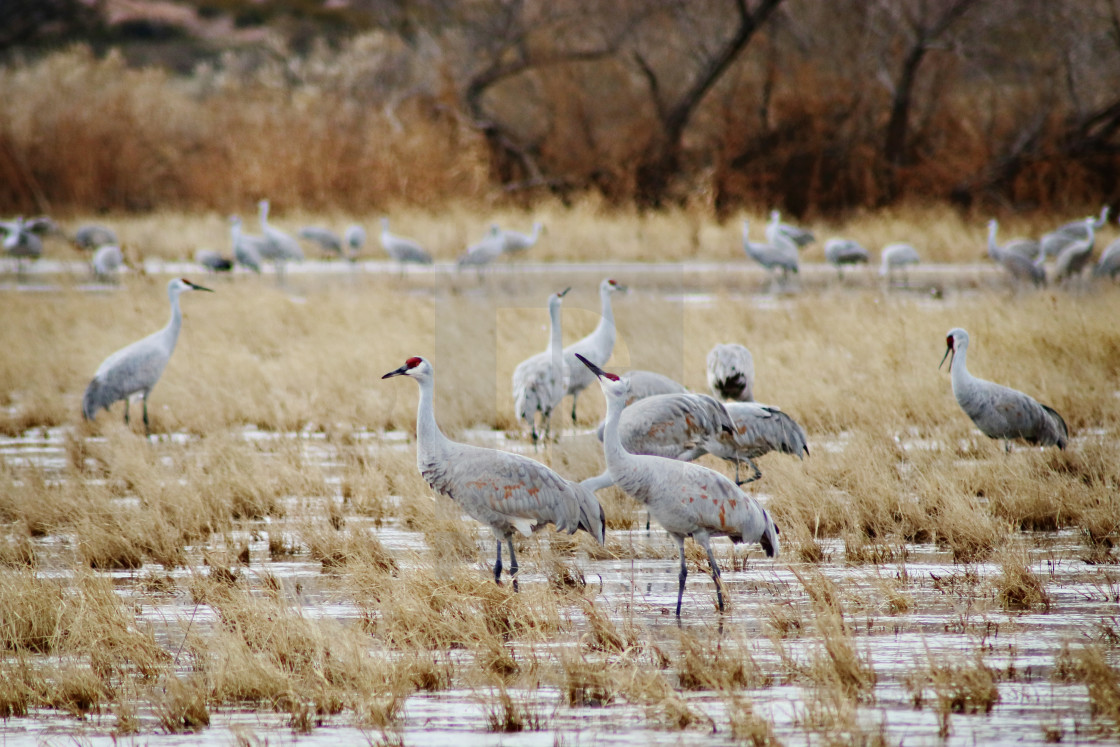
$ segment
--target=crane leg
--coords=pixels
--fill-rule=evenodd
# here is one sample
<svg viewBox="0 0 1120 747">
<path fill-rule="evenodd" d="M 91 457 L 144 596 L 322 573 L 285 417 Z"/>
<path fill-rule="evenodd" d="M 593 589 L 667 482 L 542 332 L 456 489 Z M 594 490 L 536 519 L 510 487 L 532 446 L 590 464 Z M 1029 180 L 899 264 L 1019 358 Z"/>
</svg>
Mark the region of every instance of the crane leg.
<svg viewBox="0 0 1120 747">
<path fill-rule="evenodd" d="M 720 570 L 709 543 L 707 541 L 703 542 L 707 553 L 716 589 L 718 607 L 720 612 L 724 612 L 724 605 L 722 591 L 722 582 Z"/>
<path fill-rule="evenodd" d="M 130 401 L 128 397 L 125 397 L 124 421 L 127 426 L 129 423 L 129 413 Z"/>
<path fill-rule="evenodd" d="M 510 563 L 509 574 L 512 580 L 512 585 L 515 592 L 519 592 L 517 576 L 519 568 L 516 557 L 513 543 L 511 535 L 508 539 L 508 544 L 510 556 Z"/>
<path fill-rule="evenodd" d="M 576 411 L 578 396 L 578 391 L 573 396 L 571 416 L 574 425 L 577 421 L 577 416 Z"/>
<path fill-rule="evenodd" d="M 1004 441 L 1005 453 L 1008 454 L 1011 452 L 1011 442 L 1010 440 L 1006 440 Z"/>
<path fill-rule="evenodd" d="M 502 567 L 502 562 L 501 558 L 502 550 L 502 543 L 500 539 L 497 542 L 497 555 L 494 567 L 494 575 L 496 583 L 500 585 L 500 578 Z"/>
<path fill-rule="evenodd" d="M 148 414 L 147 401 L 147 396 L 146 393 L 143 397 L 143 421 L 145 428 L 145 432 L 146 436 L 150 435 L 150 431 Z"/>
<path fill-rule="evenodd" d="M 684 589 L 687 575 L 687 571 L 684 544 L 684 537 L 677 538 L 679 548 L 680 564 L 678 596 L 676 608 L 676 615 L 679 619 L 680 614 Z"/>
</svg>

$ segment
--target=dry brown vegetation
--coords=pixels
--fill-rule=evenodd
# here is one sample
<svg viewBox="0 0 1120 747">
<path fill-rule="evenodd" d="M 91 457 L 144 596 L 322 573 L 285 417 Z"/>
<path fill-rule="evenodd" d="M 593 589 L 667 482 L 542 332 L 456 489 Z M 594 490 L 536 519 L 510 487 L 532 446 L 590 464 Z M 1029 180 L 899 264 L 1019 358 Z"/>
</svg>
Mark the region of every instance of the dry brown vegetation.
<svg viewBox="0 0 1120 747">
<path fill-rule="evenodd" d="M 633 291 L 614 300 L 620 333 L 612 368 L 660 369 L 702 392 L 704 355 L 715 342 L 742 341 L 755 355 L 758 397 L 791 413 L 809 432 L 810 458 L 763 457 L 759 489 L 782 529 L 783 554 L 777 562 L 716 542 L 732 612 L 717 622 L 703 552 L 689 544 L 690 578 L 683 631 L 640 588 L 675 566 L 675 550 L 627 497 L 604 490 L 608 545 L 544 533 L 518 543 L 524 577 L 520 594 L 492 582 L 493 539 L 446 498 L 433 498 L 414 463 L 415 387 L 378 378 L 412 354 L 428 355 L 437 367 L 437 418 L 454 438 L 517 439 L 508 382 L 514 364 L 543 345 L 544 297 L 557 283 L 576 285 L 565 301 L 566 339 L 582 336 L 595 324 L 595 279 L 558 272 L 544 281 L 527 274 L 437 282 L 418 278 L 292 276 L 286 289 L 240 277 L 215 284 L 218 293 L 187 296 L 180 344 L 151 401 L 153 440 L 121 424 L 121 405 L 84 425 L 77 404 L 90 374 L 109 352 L 159 326 L 167 313 L 164 278 L 133 278 L 113 293 L 0 293 L 4 433 L 16 437 L 0 467 L 0 716 L 16 718 L 52 709 L 80 718 L 93 713 L 118 735 L 213 730 L 231 709 L 251 710 L 296 733 L 334 724 L 393 735 L 408 728 L 412 700 L 469 697 L 482 731 L 567 731 L 583 708 L 702 739 L 710 731 L 760 745 L 809 738 L 890 744 L 899 736 L 875 717 L 883 691 L 904 686 L 942 734 L 962 735 L 1000 708 L 1003 682 L 1017 687 L 1036 679 L 1002 658 L 1025 615 L 1059 624 L 1065 604 L 1115 604 L 1120 482 L 1120 298 L 1109 289 L 1029 293 L 970 289 L 935 299 L 853 286 L 759 301 L 724 282 L 706 304 L 667 301 L 696 281 L 620 277 Z M 972 333 L 972 372 L 1025 390 L 1064 413 L 1074 438 L 1067 452 L 1016 447 L 1010 455 L 977 432 L 952 399 L 948 374 L 937 369 L 947 329 L 959 324 Z M 1107 620 L 1069 633 L 1096 641 L 1057 656 L 1052 671 L 1084 698 L 1079 717 L 1107 734 L 1116 722 L 1116 624 Z M 567 433 L 535 455 L 572 479 L 599 473 L 603 457 L 593 435 Z M 875 657 L 894 633 L 927 635 L 932 647 L 905 667 Z M 581 428 L 590 428 L 603 413 L 602 398 L 590 391 L 581 401 Z M 23 449 L 48 431 L 53 459 L 27 459 Z M 791 716 L 771 705 L 789 687 L 797 693 Z"/>
</svg>

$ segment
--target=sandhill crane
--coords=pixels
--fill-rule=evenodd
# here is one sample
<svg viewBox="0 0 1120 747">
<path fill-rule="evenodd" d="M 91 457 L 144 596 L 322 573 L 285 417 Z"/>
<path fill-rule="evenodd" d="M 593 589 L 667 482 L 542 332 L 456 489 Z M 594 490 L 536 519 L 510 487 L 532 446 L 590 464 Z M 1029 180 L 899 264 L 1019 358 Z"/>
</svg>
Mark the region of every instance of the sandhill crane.
<svg viewBox="0 0 1120 747">
<path fill-rule="evenodd" d="M 402 271 L 405 263 L 426 264 L 432 264 L 432 256 L 414 240 L 392 234 L 389 229 L 389 217 L 381 217 L 380 243 L 387 254 L 393 259 L 400 263 Z"/>
<path fill-rule="evenodd" d="M 797 422 L 776 407 L 752 402 L 732 402 L 725 405 L 733 425 L 732 433 L 722 432 L 718 434 L 714 444 L 708 444 L 707 452 L 735 464 L 736 473 L 735 482 L 741 484 L 758 480 L 762 474 L 754 459 L 774 451 L 795 456 L 801 459 L 809 453 L 805 431 Z M 754 475 L 746 480 L 740 480 L 740 464 L 744 460 L 754 469 Z"/>
<path fill-rule="evenodd" d="M 1109 214 L 1109 207 L 1104 205 L 1098 217 L 1092 216 L 1067 223 L 1049 233 L 1045 234 L 1039 242 L 1043 253 L 1047 257 L 1058 256 L 1066 247 L 1075 242 L 1089 237 L 1089 229 L 1096 231 L 1102 228 L 1107 222 Z"/>
<path fill-rule="evenodd" d="M 233 267 L 233 260 L 222 256 L 219 252 L 208 249 L 200 249 L 196 251 L 194 258 L 195 262 L 203 267 L 211 273 L 226 272 L 230 272 Z"/>
<path fill-rule="evenodd" d="M 838 278 L 842 279 L 842 270 L 845 265 L 867 264 L 870 258 L 869 251 L 853 239 L 834 237 L 826 241 L 824 249 L 826 260 L 838 270 Z"/>
<path fill-rule="evenodd" d="M 629 386 L 630 393 L 626 405 L 632 404 L 639 400 L 656 395 L 684 393 L 688 391 L 682 384 L 668 377 L 658 373 L 644 370 L 632 370 L 623 375 Z"/>
<path fill-rule="evenodd" d="M 908 275 L 906 268 L 911 265 L 919 265 L 920 259 L 917 249 L 908 243 L 892 243 L 882 248 L 879 274 L 887 279 L 888 287 L 891 283 L 893 274 L 899 270 L 903 273 L 904 286 L 909 287 Z"/>
<path fill-rule="evenodd" d="M 505 241 L 504 237 L 497 225 L 492 224 L 484 238 L 477 242 L 467 247 L 467 251 L 458 257 L 457 264 L 459 268 L 470 266 L 478 268 L 480 273 L 482 268 L 490 264 L 504 253 Z"/>
<path fill-rule="evenodd" d="M 347 249 L 347 258 L 352 262 L 356 260 L 360 254 L 366 240 L 366 232 L 362 226 L 357 224 L 351 224 L 345 230 L 343 238 Z"/>
<path fill-rule="evenodd" d="M 339 256 L 342 252 L 342 241 L 336 233 L 325 227 L 312 225 L 301 227 L 298 232 L 299 237 L 315 243 L 325 254 Z"/>
<path fill-rule="evenodd" d="M 579 394 L 596 379 L 576 359 L 577 353 L 599 365 L 606 365 L 613 352 L 616 333 L 611 297 L 616 292 L 625 292 L 627 287 L 610 278 L 606 278 L 598 285 L 601 305 L 601 318 L 595 329 L 588 335 L 564 349 L 565 362 L 569 366 L 570 376 L 567 393 L 572 396 L 572 405 L 571 416 L 574 424 L 577 419 L 577 403 Z"/>
<path fill-rule="evenodd" d="M 743 220 L 743 244 L 745 253 L 769 271 L 781 270 L 783 285 L 788 279 L 789 273 L 798 273 L 798 258 L 796 245 L 791 242 L 786 241 L 775 243 L 760 243 L 752 242 L 749 238 L 749 221 Z"/>
<path fill-rule="evenodd" d="M 497 556 L 494 568 L 495 581 L 500 583 L 502 542 L 507 542 L 510 553 L 510 575 L 516 590 L 518 566 L 512 540 L 515 530 L 526 536 L 552 522 L 558 531 L 573 533 L 579 529 L 587 530 L 601 545 L 605 539 L 605 514 L 591 491 L 562 477 L 544 465 L 525 456 L 451 441 L 440 430 L 434 414 L 434 371 L 430 362 L 421 357 L 411 357 L 401 367 L 381 377 L 408 376 L 416 381 L 420 389 L 417 413 L 417 465 L 420 473 L 435 491 L 451 498 L 471 517 L 491 528 L 497 542 Z"/>
<path fill-rule="evenodd" d="M 115 352 L 102 362 L 88 386 L 82 399 L 82 412 L 85 420 L 93 420 L 99 409 L 106 409 L 119 400 L 125 400 L 124 421 L 129 424 L 129 396 L 139 393 L 143 398 L 143 419 L 146 434 L 150 434 L 147 403 L 150 393 L 158 381 L 174 350 L 181 326 L 180 294 L 187 291 L 211 291 L 186 279 L 172 279 L 167 287 L 171 308 L 171 319 L 164 328 Z"/>
<path fill-rule="evenodd" d="M 72 240 L 79 249 L 87 251 L 92 251 L 104 245 L 119 245 L 119 241 L 114 231 L 107 227 L 97 224 L 84 224 L 75 231 Z"/>
<path fill-rule="evenodd" d="M 969 334 L 963 328 L 954 328 L 947 333 L 947 349 L 941 363 L 948 357 L 953 392 L 960 406 L 982 432 L 989 438 L 1005 440 L 1005 451 L 1010 451 L 1012 439 L 1021 439 L 1029 443 L 1043 446 L 1056 445 L 1063 450 L 1068 442 L 1068 429 L 1062 417 L 1054 410 L 1019 391 L 972 376 L 967 369 L 966 358 L 969 341 Z"/>
<path fill-rule="evenodd" d="M 570 374 L 563 352 L 561 320 L 561 300 L 571 288 L 551 295 L 549 301 L 550 331 L 549 344 L 545 351 L 528 358 L 516 367 L 512 377 L 512 385 L 516 416 L 530 426 L 533 443 L 538 443 L 536 416 L 540 414 L 545 438 L 549 436 L 552 411 L 559 405 L 566 393 Z"/>
<path fill-rule="evenodd" d="M 1098 262 L 1093 270 L 1093 277 L 1108 277 L 1114 279 L 1120 272 L 1120 239 L 1115 239 L 1102 253 Z"/>
<path fill-rule="evenodd" d="M 1078 278 L 1085 267 L 1089 265 L 1091 261 L 1095 238 L 1094 218 L 1087 218 L 1084 223 L 1086 230 L 1086 236 L 1071 242 L 1061 249 L 1056 260 L 1054 270 L 1054 278 L 1057 283 Z"/>
<path fill-rule="evenodd" d="M 4 253 L 17 259 L 17 274 L 23 274 L 23 264 L 25 259 L 35 260 L 42 256 L 43 246 L 40 236 L 57 229 L 49 218 L 41 217 L 25 220 L 22 215 L 13 220 L 0 222 L 0 231 L 5 237 L 2 243 Z"/>
<path fill-rule="evenodd" d="M 279 281 L 283 281 L 285 264 L 289 261 L 300 261 L 304 260 L 304 254 L 297 241 L 287 233 L 270 225 L 268 221 L 270 206 L 269 200 L 263 199 L 258 202 L 260 224 L 265 241 L 258 248 L 261 258 L 271 261 L 275 264 Z"/>
<path fill-rule="evenodd" d="M 734 542 L 759 542 L 768 556 L 774 557 L 779 550 L 778 530 L 768 514 L 755 499 L 719 473 L 696 464 L 646 455 L 628 453 L 620 441 L 619 424 L 628 394 L 625 383 L 619 376 L 605 371 L 580 355 L 579 360 L 597 376 L 607 401 L 607 420 L 603 444 L 608 471 L 616 486 L 646 506 L 652 516 L 677 541 L 680 559 L 680 569 L 676 613 L 679 618 L 687 571 L 684 547 L 685 538 L 690 536 L 705 549 L 710 563 L 720 611 L 724 609 L 720 571 L 710 546 L 710 537 L 727 536 Z"/>
<path fill-rule="evenodd" d="M 520 232 L 509 230 L 502 230 L 501 233 L 504 241 L 503 252 L 507 254 L 519 254 L 528 250 L 537 242 L 543 229 L 543 225 L 540 221 L 536 221 L 533 225 L 531 234 L 525 234 Z"/>
<path fill-rule="evenodd" d="M 812 233 L 807 230 L 786 223 L 782 223 L 779 210 L 773 210 L 770 214 L 770 220 L 765 229 L 765 234 L 767 241 L 770 245 L 779 245 L 783 241 L 791 243 L 798 249 L 802 248 L 813 242 L 815 238 Z"/>
<path fill-rule="evenodd" d="M 262 256 L 261 250 L 267 243 L 263 237 L 243 233 L 242 221 L 239 216 L 235 215 L 230 217 L 231 227 L 231 235 L 233 254 L 236 263 L 246 267 L 259 275 L 261 271 Z"/>
<path fill-rule="evenodd" d="M 117 272 L 124 263 L 124 258 L 121 247 L 117 245 L 103 245 L 94 252 L 92 259 L 92 265 L 95 276 L 100 279 L 110 280 L 114 279 Z"/>
<path fill-rule="evenodd" d="M 1036 260 L 1032 260 L 1020 253 L 1006 250 L 995 242 L 998 230 L 998 223 L 996 219 L 991 219 L 988 225 L 989 229 L 988 238 L 988 254 L 991 259 L 1001 265 L 1015 280 L 1029 281 L 1038 286 L 1045 284 L 1045 272 L 1042 266 L 1043 255 L 1039 254 Z"/>
<path fill-rule="evenodd" d="M 740 401 L 752 401 L 755 376 L 752 357 L 748 349 L 741 345 L 732 343 L 715 345 L 707 357 L 707 381 L 714 395 L 719 398 Z"/>
</svg>

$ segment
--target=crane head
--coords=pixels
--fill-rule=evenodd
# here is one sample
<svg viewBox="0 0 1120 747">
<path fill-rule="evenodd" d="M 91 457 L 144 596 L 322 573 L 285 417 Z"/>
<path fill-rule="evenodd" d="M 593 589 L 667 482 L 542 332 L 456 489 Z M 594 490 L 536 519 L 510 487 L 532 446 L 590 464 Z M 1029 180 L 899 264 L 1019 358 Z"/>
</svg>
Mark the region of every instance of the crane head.
<svg viewBox="0 0 1120 747">
<path fill-rule="evenodd" d="M 185 278 L 180 278 L 180 282 L 186 285 L 188 289 L 198 291 L 213 292 L 213 290 L 202 286 L 192 282 Z"/>
<path fill-rule="evenodd" d="M 590 370 L 598 377 L 601 387 L 608 398 L 620 399 L 624 403 L 631 388 L 629 379 L 624 379 L 616 374 L 605 371 L 577 352 L 576 357 Z"/>
<path fill-rule="evenodd" d="M 431 365 L 423 358 L 414 356 L 409 358 L 402 366 L 382 376 L 382 380 L 402 375 L 409 376 L 431 372 Z"/>
<path fill-rule="evenodd" d="M 945 353 L 939 364 L 939 369 L 944 363 L 946 358 L 949 358 L 949 370 L 951 373 L 955 354 L 958 348 L 967 347 L 968 339 L 967 332 L 961 328 L 954 328 L 948 332 L 946 339 L 947 348 Z"/>
<path fill-rule="evenodd" d="M 609 290 L 613 292 L 618 291 L 625 292 L 628 290 L 627 286 L 619 283 L 612 278 L 609 278 L 604 281 L 604 286 Z"/>
</svg>

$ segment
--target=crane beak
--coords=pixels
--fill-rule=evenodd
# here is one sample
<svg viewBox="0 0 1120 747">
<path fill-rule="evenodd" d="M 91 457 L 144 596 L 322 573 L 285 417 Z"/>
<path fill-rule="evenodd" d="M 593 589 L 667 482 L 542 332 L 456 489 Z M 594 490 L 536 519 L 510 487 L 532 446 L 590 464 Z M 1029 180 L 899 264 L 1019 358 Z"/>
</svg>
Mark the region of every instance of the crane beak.
<svg viewBox="0 0 1120 747">
<path fill-rule="evenodd" d="M 565 289 L 557 294 L 560 297 L 564 297 L 571 289 L 571 287 L 570 286 Z"/>
<path fill-rule="evenodd" d="M 601 379 L 606 378 L 612 381 L 619 381 L 619 377 L 616 375 L 605 371 L 581 355 L 577 353 L 576 357 L 598 377 Z"/>
<path fill-rule="evenodd" d="M 939 364 L 939 370 L 944 363 L 946 358 L 950 358 L 949 362 L 949 371 L 951 372 L 953 360 L 955 357 L 955 351 L 952 345 L 948 345 L 944 355 Z M 954 355 L 951 359 L 950 356 L 951 353 Z"/>
<path fill-rule="evenodd" d="M 184 278 L 183 280 L 192 290 L 210 292 L 214 292 L 213 290 L 194 283 Z"/>
<path fill-rule="evenodd" d="M 407 363 L 397 369 L 385 374 L 381 377 L 383 380 L 386 379 L 402 375 L 406 375 L 410 369 Z"/>
</svg>

